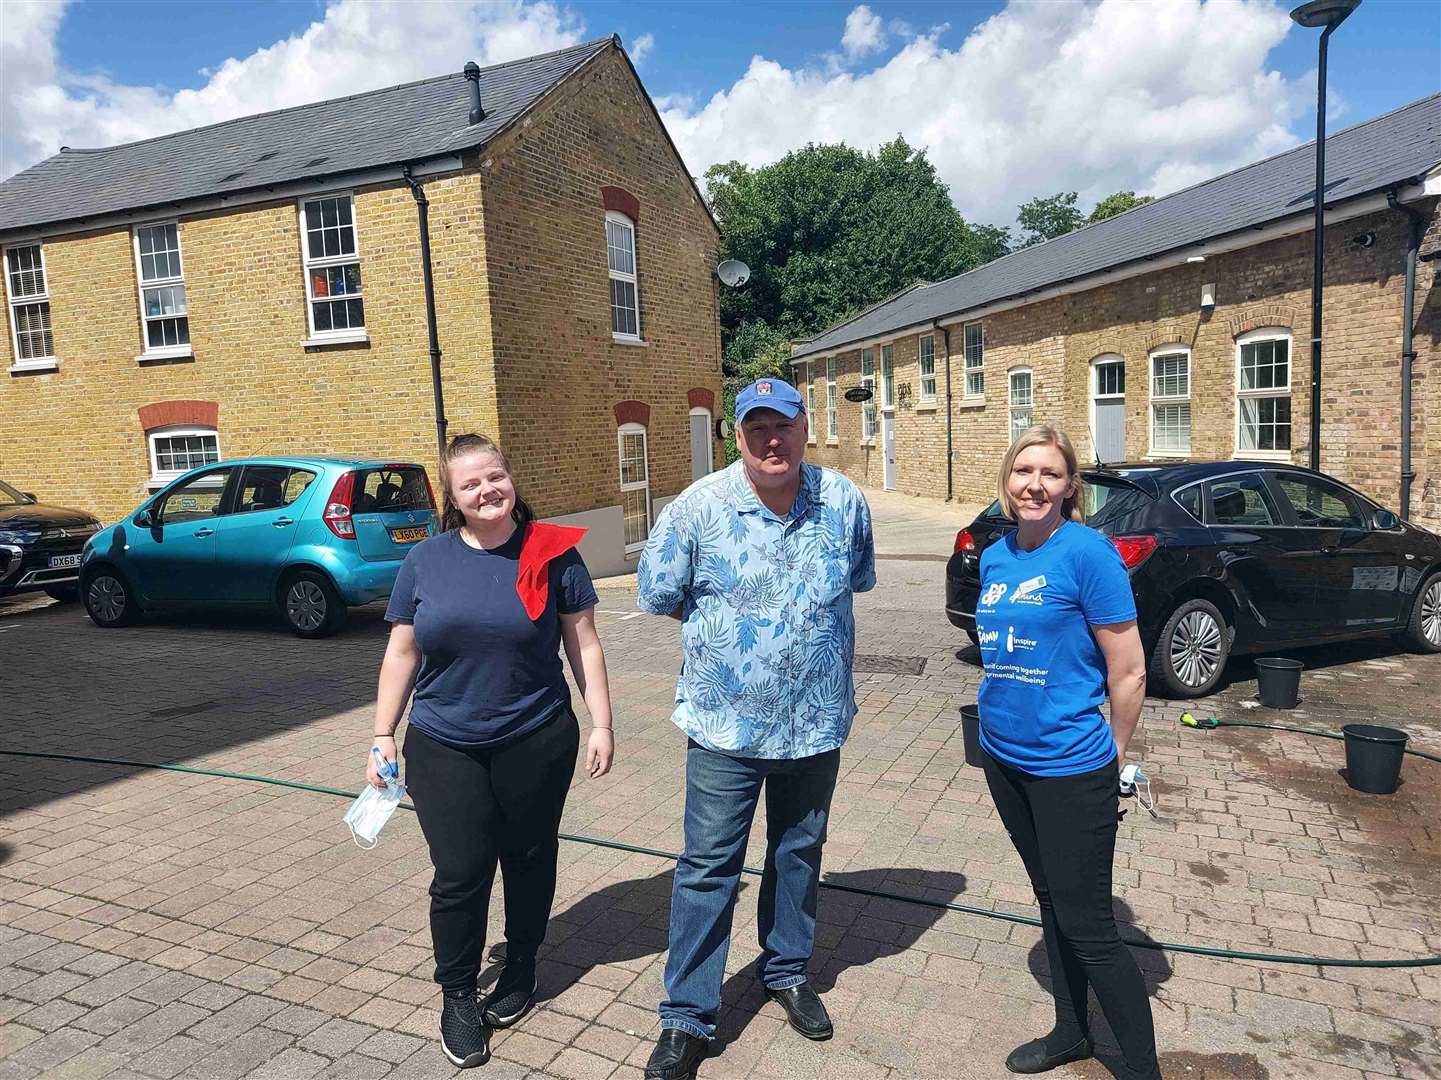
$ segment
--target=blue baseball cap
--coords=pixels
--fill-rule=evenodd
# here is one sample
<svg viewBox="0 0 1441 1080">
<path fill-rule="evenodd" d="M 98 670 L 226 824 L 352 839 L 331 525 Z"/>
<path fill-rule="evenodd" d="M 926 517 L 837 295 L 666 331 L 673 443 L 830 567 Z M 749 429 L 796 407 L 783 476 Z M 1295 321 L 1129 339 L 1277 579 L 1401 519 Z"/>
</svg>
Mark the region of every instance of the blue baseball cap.
<svg viewBox="0 0 1441 1080">
<path fill-rule="evenodd" d="M 740 423 L 751 410 L 758 408 L 771 409 L 788 418 L 792 418 L 804 411 L 803 399 L 794 386 L 778 378 L 762 378 L 740 390 L 736 400 L 736 422 Z"/>
</svg>

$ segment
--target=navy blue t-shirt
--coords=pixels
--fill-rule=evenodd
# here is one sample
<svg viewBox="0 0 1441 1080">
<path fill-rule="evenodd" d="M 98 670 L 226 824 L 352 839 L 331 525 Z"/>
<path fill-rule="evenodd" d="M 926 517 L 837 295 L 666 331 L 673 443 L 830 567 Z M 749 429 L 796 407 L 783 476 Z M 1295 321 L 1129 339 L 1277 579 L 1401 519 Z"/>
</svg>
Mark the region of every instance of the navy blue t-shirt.
<svg viewBox="0 0 1441 1080">
<path fill-rule="evenodd" d="M 596 606 L 598 599 L 587 569 L 577 550 L 568 551 L 550 562 L 546 606 L 538 620 L 529 619 L 516 589 L 523 529 L 502 546 L 490 551 L 469 547 L 455 529 L 421 542 L 407 556 L 397 576 L 386 614 L 387 622 L 411 623 L 422 655 L 410 713 L 410 723 L 441 742 L 463 748 L 491 746 L 511 740 L 539 726 L 570 702 L 560 657 L 561 631 L 558 613 L 571 614 Z"/>
<path fill-rule="evenodd" d="M 1103 767 L 1116 756 L 1115 742 L 1100 707 L 1106 696 L 1107 665 L 1090 627 L 1126 622 L 1137 617 L 1129 576 L 1116 548 L 1099 532 L 1076 522 L 1065 522 L 1033 552 L 1019 549 L 1014 531 L 985 549 L 980 562 L 981 590 L 975 618 L 984 672 L 978 697 L 981 743 L 996 759 L 1013 768 L 1037 776 L 1075 775 Z"/>
</svg>

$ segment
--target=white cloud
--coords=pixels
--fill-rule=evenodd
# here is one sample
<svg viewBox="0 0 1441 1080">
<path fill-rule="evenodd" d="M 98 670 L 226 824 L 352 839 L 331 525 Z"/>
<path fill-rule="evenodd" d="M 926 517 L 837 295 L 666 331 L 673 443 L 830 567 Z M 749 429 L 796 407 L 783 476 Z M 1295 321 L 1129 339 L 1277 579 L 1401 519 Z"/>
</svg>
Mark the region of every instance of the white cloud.
<svg viewBox="0 0 1441 1080">
<path fill-rule="evenodd" d="M 653 50 L 655 42 L 654 35 L 650 33 L 645 33 L 638 36 L 628 49 L 629 56 L 634 64 L 639 65 L 648 54 Z"/>
<path fill-rule="evenodd" d="M 847 15 L 842 42 L 842 47 L 847 57 L 853 59 L 878 51 L 884 46 L 886 34 L 882 20 L 865 5 L 859 5 Z"/>
<path fill-rule="evenodd" d="M 1012 225 L 1018 203 L 1037 195 L 1077 189 L 1086 206 L 1119 189 L 1160 195 L 1296 144 L 1290 122 L 1305 113 L 1307 86 L 1289 82 L 1265 64 L 1267 55 L 1291 26 L 1285 10 L 1269 0 L 1170 0 L 1141 7 L 1125 0 L 1080 4 L 1016 2 L 978 26 L 953 50 L 939 45 L 940 28 L 912 38 L 888 61 L 865 73 L 838 71 L 824 61 L 817 67 L 788 68 L 757 54 L 740 80 L 702 104 L 667 100 L 662 114 L 692 170 L 698 174 L 717 162 L 734 159 L 759 166 L 809 142 L 839 142 L 870 149 L 902 133 L 912 145 L 926 148 L 962 213 L 974 220 Z"/>
<path fill-rule="evenodd" d="M 583 40 L 584 26 L 574 13 L 559 3 L 518 0 L 457 0 L 451 3 L 410 3 L 403 0 L 338 0 L 301 32 L 242 58 L 230 58 L 206 71 L 203 86 L 172 93 L 147 86 L 122 85 L 103 75 L 69 71 L 55 52 L 55 37 L 65 6 L 51 0 L 4 0 L 5 17 L 0 20 L 0 68 L 7 72 L 0 91 L 0 178 L 58 151 L 60 146 L 87 147 L 111 145 L 254 113 L 334 97 L 458 70 L 468 58 L 485 65 L 565 47 Z"/>
</svg>

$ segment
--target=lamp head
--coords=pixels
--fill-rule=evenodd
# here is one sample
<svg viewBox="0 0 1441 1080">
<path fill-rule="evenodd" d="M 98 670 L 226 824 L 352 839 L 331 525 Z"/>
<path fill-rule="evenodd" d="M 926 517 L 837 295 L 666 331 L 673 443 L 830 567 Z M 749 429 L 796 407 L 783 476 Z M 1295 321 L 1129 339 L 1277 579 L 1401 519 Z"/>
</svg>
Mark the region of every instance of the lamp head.
<svg viewBox="0 0 1441 1080">
<path fill-rule="evenodd" d="M 1361 0 L 1310 0 L 1289 12 L 1292 20 L 1303 27 L 1316 28 L 1337 26 L 1359 6 Z"/>
</svg>

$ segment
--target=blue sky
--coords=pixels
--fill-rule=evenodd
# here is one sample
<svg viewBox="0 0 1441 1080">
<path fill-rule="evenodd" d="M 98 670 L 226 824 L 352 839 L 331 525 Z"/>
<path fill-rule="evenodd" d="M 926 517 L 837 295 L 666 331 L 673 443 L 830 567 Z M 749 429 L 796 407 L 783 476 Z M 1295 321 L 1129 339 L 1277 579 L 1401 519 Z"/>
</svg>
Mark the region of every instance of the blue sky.
<svg viewBox="0 0 1441 1080">
<path fill-rule="evenodd" d="M 1090 201 L 1122 186 L 1162 193 L 1307 140 L 1313 131 L 1316 32 L 1290 26 L 1283 6 L 1260 0 L 1099 0 L 1095 3 L 810 3 L 473 0 L 421 4 L 352 0 L 222 3 L 139 0 L 8 0 L 0 34 L 5 50 L 3 175 L 68 145 L 103 145 L 459 68 L 471 55 L 486 63 L 619 31 L 694 173 L 731 156 L 756 166 L 812 139 L 872 146 L 899 133 L 928 150 L 962 211 L 979 220 L 1004 221 L 1030 195 L 1069 187 Z M 1331 44 L 1332 130 L 1441 90 L 1441 4 L 1430 0 L 1365 0 Z"/>
</svg>

